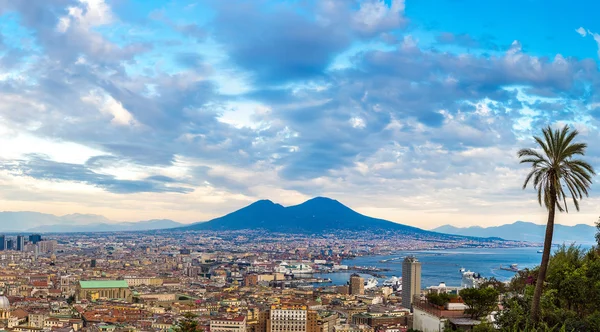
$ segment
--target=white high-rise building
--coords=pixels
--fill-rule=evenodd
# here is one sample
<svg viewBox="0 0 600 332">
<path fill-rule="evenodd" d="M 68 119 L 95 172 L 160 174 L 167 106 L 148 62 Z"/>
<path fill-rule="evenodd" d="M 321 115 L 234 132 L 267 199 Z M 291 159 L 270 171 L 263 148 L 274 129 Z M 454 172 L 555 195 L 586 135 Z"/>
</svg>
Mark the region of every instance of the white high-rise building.
<svg viewBox="0 0 600 332">
<path fill-rule="evenodd" d="M 402 266 L 402 306 L 408 309 L 412 309 L 413 298 L 414 300 L 415 295 L 419 295 L 421 291 L 421 263 L 413 256 L 409 256 L 404 259 Z"/>
<path fill-rule="evenodd" d="M 247 332 L 246 316 L 238 316 L 236 317 L 226 317 L 211 319 L 210 324 L 210 332 Z"/>
<path fill-rule="evenodd" d="M 271 306 L 269 323 L 267 332 L 307 332 L 307 323 L 308 319 L 307 315 L 308 309 L 306 305 L 284 304 L 280 305 L 275 305 Z"/>
</svg>

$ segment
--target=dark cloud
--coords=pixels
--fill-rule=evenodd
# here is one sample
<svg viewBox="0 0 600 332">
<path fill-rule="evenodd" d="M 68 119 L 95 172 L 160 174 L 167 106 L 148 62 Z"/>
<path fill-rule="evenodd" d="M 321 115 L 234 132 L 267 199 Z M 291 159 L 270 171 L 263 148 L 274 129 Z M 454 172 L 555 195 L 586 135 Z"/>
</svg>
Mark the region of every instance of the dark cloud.
<svg viewBox="0 0 600 332">
<path fill-rule="evenodd" d="M 388 42 L 394 42 L 390 32 L 405 26 L 404 9 L 404 1 L 400 0 L 385 1 L 381 0 L 352 1 L 342 0 L 330 0 L 309 5 L 305 3 L 299 4 L 292 2 L 287 3 L 275 2 L 270 4 L 235 1 L 234 5 L 224 2 L 216 2 L 216 17 L 213 23 L 212 31 L 217 41 L 223 44 L 233 63 L 252 73 L 256 84 L 263 86 L 309 79 L 323 79 L 327 77 L 326 70 L 336 56 L 349 47 L 355 40 L 369 40 L 373 38 L 379 38 Z"/>
<path fill-rule="evenodd" d="M 4 161 L 0 166 L 0 168 L 21 176 L 26 176 L 38 179 L 56 181 L 67 181 L 84 183 L 98 187 L 113 193 L 124 194 L 147 192 L 159 192 L 188 193 L 193 191 L 192 189 L 179 186 L 171 186 L 166 183 L 173 183 L 165 180 L 166 177 L 149 177 L 144 180 L 121 180 L 112 175 L 103 174 L 97 173 L 79 164 L 62 163 L 49 160 L 44 156 L 36 155 L 29 155 L 26 160 Z"/>
<path fill-rule="evenodd" d="M 196 181 L 198 181 L 197 185 L 204 185 L 206 184 L 217 188 L 224 189 L 235 192 L 239 192 L 245 194 L 249 194 L 249 189 L 248 185 L 221 175 L 216 175 L 211 172 L 212 168 L 207 166 L 199 166 L 192 169 L 191 174 Z"/>
<path fill-rule="evenodd" d="M 119 46 L 111 42 L 94 30 L 95 25 L 101 26 L 111 22 L 109 8 L 107 12 L 93 13 L 89 17 L 85 16 L 91 11 L 86 2 L 74 0 L 21 1 L 0 0 L 0 13 L 14 11 L 18 12 L 22 24 L 32 31 L 37 43 L 44 51 L 45 55 L 64 66 L 74 62 L 82 56 L 96 65 L 109 67 L 114 70 L 121 69 L 122 61 L 132 61 L 137 55 L 147 52 L 152 48 L 152 44 L 135 42 Z M 76 8 L 80 10 L 81 16 L 71 16 L 69 8 Z"/>
<path fill-rule="evenodd" d="M 463 172 L 474 172 L 496 166 L 511 167 L 508 159 L 485 161 L 472 156 L 496 149 L 509 151 L 529 129 L 515 129 L 522 118 L 533 127 L 582 115 L 581 106 L 597 102 L 598 70 L 595 61 L 560 57 L 548 58 L 530 56 L 516 43 L 493 56 L 446 53 L 420 46 L 399 28 L 406 23 L 399 6 L 376 21 L 367 20 L 377 7 L 364 7 L 360 4 L 382 5 L 381 1 L 352 2 L 335 0 L 308 5 L 296 3 L 271 3 L 265 7 L 252 2 L 215 2 L 215 20 L 206 26 L 179 24 L 161 17 L 175 31 L 204 42 L 207 32 L 223 49 L 227 63 L 251 78 L 249 91 L 237 96 L 222 96 L 213 75 L 222 73 L 207 63 L 207 58 L 191 49 L 163 55 L 178 66 L 177 71 L 162 70 L 159 65 L 148 70 L 127 70 L 155 46 L 143 43 L 113 44 L 96 31 L 76 22 L 62 34 L 56 30 L 58 18 L 67 15 L 66 6 L 82 6 L 79 1 L 33 1 L 29 7 L 20 2 L 0 0 L 0 7 L 19 11 L 44 53 L 22 74 L 35 80 L 8 79 L 0 82 L 0 115 L 13 127 L 42 138 L 78 143 L 107 153 L 90 159 L 83 165 L 59 163 L 37 156 L 5 164 L 4 169 L 34 178 L 87 183 L 112 192 L 189 192 L 187 186 L 209 185 L 226 190 L 251 194 L 249 186 L 206 166 L 193 167 L 185 180 L 154 175 L 142 180 L 126 181 L 100 173 L 101 168 L 129 165 L 163 167 L 173 165 L 180 157 L 215 165 L 222 164 L 243 169 L 276 170 L 287 186 L 314 193 L 309 180 L 323 178 L 369 184 L 374 178 L 383 180 L 417 178 L 441 180 Z M 267 111 L 250 114 L 251 126 L 233 126 L 219 119 L 230 110 L 227 102 L 259 102 Z M 331 61 L 355 42 L 376 40 L 396 45 L 393 50 L 363 50 L 354 55 L 348 68 L 330 70 Z M 444 34 L 437 37 L 439 43 L 499 51 L 492 37 Z M 114 123 L 114 110 L 128 112 L 133 120 L 130 124 Z M 521 101 L 519 93 L 557 99 L 554 101 Z M 523 115 L 524 107 L 535 109 L 540 113 Z M 589 113 L 600 122 L 600 115 L 596 109 Z M 358 167 L 371 167 L 365 175 Z"/>
<path fill-rule="evenodd" d="M 337 53 L 349 46 L 351 42 L 350 36 L 347 31 L 335 25 L 317 21 L 302 14 L 292 8 L 281 5 L 267 11 L 251 3 L 245 2 L 238 2 L 234 5 L 220 1 L 214 27 L 214 33 L 218 41 L 223 43 L 227 52 L 235 64 L 253 73 L 256 80 L 260 82 L 280 83 L 295 80 L 323 77 L 324 72 Z"/>
<path fill-rule="evenodd" d="M 322 100 L 330 100 L 316 106 L 291 108 L 277 112 L 273 115 L 284 120 L 284 124 L 299 135 L 289 143 L 297 148 L 289 151 L 282 150 L 276 162 L 284 167 L 280 175 L 290 179 L 330 176 L 332 171 L 352 166 L 357 160 L 373 155 L 392 141 L 399 145 L 411 146 L 427 141 L 438 143 L 445 150 L 455 151 L 494 146 L 512 146 L 516 141 L 513 125 L 519 117 L 523 104 L 518 99 L 518 91 L 511 87 L 520 86 L 550 89 L 563 98 L 569 98 L 580 93 L 580 86 L 597 75 L 596 69 L 589 68 L 586 62 L 558 57 L 552 60 L 532 57 L 520 51 L 518 45 L 514 45 L 503 57 L 456 55 L 419 50 L 412 47 L 401 47 L 393 51 L 376 51 L 366 52 L 356 58 L 357 69 L 352 68 L 335 72 L 329 88 L 322 91 L 290 92 L 288 99 L 278 95 L 275 104 L 287 102 L 291 104 Z M 390 128 L 393 118 L 404 124 L 402 132 Z M 564 113 L 556 119 L 567 118 L 569 113 Z M 360 119 L 360 125 L 353 123 L 353 119 Z M 268 100 L 269 93 L 260 95 Z"/>
</svg>

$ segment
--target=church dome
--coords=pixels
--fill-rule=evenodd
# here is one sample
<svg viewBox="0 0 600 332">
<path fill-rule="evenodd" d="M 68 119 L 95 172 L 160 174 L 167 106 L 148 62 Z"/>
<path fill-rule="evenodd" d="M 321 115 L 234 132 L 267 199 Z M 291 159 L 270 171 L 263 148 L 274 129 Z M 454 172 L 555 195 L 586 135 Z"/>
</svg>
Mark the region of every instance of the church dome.
<svg viewBox="0 0 600 332">
<path fill-rule="evenodd" d="M 10 308 L 10 303 L 7 297 L 2 294 L 4 293 L 0 293 L 0 310 L 9 310 Z"/>
</svg>

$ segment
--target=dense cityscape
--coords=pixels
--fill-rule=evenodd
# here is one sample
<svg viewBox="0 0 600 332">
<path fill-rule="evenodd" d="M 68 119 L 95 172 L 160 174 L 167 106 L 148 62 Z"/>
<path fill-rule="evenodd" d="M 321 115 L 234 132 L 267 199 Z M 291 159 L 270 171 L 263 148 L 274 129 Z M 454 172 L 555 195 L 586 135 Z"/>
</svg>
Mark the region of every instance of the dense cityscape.
<svg viewBox="0 0 600 332">
<path fill-rule="evenodd" d="M 0 332 L 600 332 L 600 186 L 595 178 L 600 165 L 600 33 L 600 1 L 482 0 L 0 0 Z"/>
<path fill-rule="evenodd" d="M 493 247 L 526 245 L 519 242 L 500 241 L 489 243 L 468 239 L 452 243 L 440 240 L 420 240 L 399 236 L 386 237 L 349 232 L 339 239 L 332 235 L 312 236 L 281 234 L 267 234 L 251 231 L 171 233 L 157 231 L 136 233 L 86 233 L 0 236 L 0 283 L 4 296 L 0 302 L 3 328 L 12 331 L 170 331 L 189 313 L 194 314 L 201 328 L 207 331 L 245 331 L 268 332 L 299 331 L 404 331 L 415 323 L 410 310 L 413 296 L 421 294 L 420 263 L 413 261 L 402 275 L 379 284 L 354 273 L 346 285 L 332 285 L 328 278 L 314 278 L 312 273 L 356 272 L 378 276 L 379 269 L 373 267 L 345 265 L 341 261 L 359 256 L 380 254 L 412 249 L 435 249 L 465 247 Z M 441 285 L 422 285 L 429 291 L 446 291 L 457 292 L 458 288 Z M 477 281 L 470 277 L 466 287 L 473 287 Z M 403 295 L 402 289 L 410 289 L 410 296 Z"/>
</svg>

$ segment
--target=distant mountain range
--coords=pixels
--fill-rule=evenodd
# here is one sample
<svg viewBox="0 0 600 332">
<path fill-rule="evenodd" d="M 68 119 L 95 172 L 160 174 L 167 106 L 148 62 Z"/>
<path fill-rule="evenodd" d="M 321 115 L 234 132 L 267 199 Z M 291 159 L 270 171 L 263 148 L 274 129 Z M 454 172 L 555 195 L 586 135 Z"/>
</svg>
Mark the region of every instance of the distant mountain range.
<svg viewBox="0 0 600 332">
<path fill-rule="evenodd" d="M 433 229 L 433 231 L 443 233 L 467 236 L 481 237 L 496 236 L 504 239 L 534 242 L 543 242 L 545 233 L 545 225 L 540 225 L 529 222 L 518 221 L 514 223 L 499 226 L 487 227 L 481 227 L 477 226 L 462 228 L 446 225 Z M 594 236 L 597 230 L 593 226 L 582 224 L 571 226 L 556 224 L 554 231 L 553 242 L 556 244 L 569 244 L 574 242 L 580 244 L 591 244 L 596 242 Z"/>
<path fill-rule="evenodd" d="M 0 233 L 38 232 L 43 233 L 135 231 L 162 230 L 176 231 L 229 230 L 261 229 L 270 232 L 314 234 L 345 231 L 388 231 L 423 238 L 439 238 L 444 236 L 452 238 L 466 237 L 488 238 L 492 240 L 500 239 L 534 242 L 543 242 L 545 226 L 532 223 L 519 221 L 512 224 L 490 227 L 475 227 L 461 228 L 448 225 L 442 226 L 429 231 L 381 219 L 369 217 L 356 212 L 336 200 L 323 197 L 317 197 L 298 205 L 286 207 L 268 200 L 261 200 L 221 217 L 208 221 L 186 225 L 167 219 L 132 222 L 119 222 L 110 220 L 103 216 L 90 214 L 73 214 L 62 216 L 32 212 L 0 212 Z M 556 225 L 554 237 L 556 243 L 572 243 L 588 244 L 594 242 L 595 227 L 587 225 L 572 226 Z"/>
<path fill-rule="evenodd" d="M 116 231 L 132 231 L 153 230 L 179 227 L 183 224 L 168 220 L 153 220 L 134 222 L 119 222 L 110 220 L 103 216 L 88 214 L 73 214 L 62 216 L 58 216 L 35 212 L 0 212 L 0 232 L 5 233 L 32 232 L 48 233 L 55 232 L 59 233 L 64 232 L 93 232 Z"/>
<path fill-rule="evenodd" d="M 381 219 L 369 217 L 354 211 L 336 200 L 323 197 L 317 197 L 298 205 L 286 207 L 268 200 L 261 200 L 234 212 L 207 222 L 198 223 L 176 229 L 181 231 L 216 230 L 233 230 L 260 229 L 271 232 L 289 233 L 320 234 L 329 232 L 352 231 L 392 231 L 397 234 L 403 234 L 423 238 L 438 238 L 443 237 L 456 238 L 456 236 L 438 233 Z"/>
</svg>

